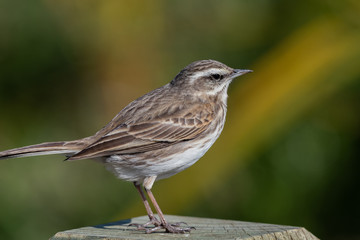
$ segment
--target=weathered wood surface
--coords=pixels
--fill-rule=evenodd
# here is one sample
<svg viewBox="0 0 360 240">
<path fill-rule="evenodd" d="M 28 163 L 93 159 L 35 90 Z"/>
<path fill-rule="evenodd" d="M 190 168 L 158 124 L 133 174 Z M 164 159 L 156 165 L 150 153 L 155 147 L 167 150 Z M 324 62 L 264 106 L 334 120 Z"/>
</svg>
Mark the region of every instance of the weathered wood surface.
<svg viewBox="0 0 360 240">
<path fill-rule="evenodd" d="M 118 240 L 143 239 L 235 239 L 239 240 L 243 239 L 250 240 L 299 240 L 318 239 L 304 228 L 298 227 L 287 226 L 247 222 L 228 220 L 202 218 L 178 216 L 167 215 L 166 217 L 169 222 L 186 222 L 189 226 L 193 226 L 197 230 L 192 230 L 190 234 L 171 234 L 160 231 L 156 233 L 149 234 L 145 234 L 144 231 L 138 230 L 134 227 L 128 225 L 131 223 L 144 223 L 148 220 L 147 216 L 138 217 L 102 225 L 87 227 L 59 232 L 54 235 L 50 240 L 81 239 L 91 240 L 100 239 Z"/>
</svg>

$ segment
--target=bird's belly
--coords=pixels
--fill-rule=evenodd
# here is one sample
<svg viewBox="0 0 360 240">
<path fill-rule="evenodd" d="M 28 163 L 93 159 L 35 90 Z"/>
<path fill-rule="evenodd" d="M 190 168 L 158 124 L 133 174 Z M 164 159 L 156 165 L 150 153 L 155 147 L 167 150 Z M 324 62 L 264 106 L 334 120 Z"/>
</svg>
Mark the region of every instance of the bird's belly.
<svg viewBox="0 0 360 240">
<path fill-rule="evenodd" d="M 214 133 L 200 139 L 195 139 L 173 145 L 164 149 L 132 155 L 114 155 L 105 159 L 104 163 L 105 163 L 107 169 L 111 171 L 119 178 L 127 181 L 142 182 L 146 177 L 153 176 L 157 176 L 157 180 L 167 178 L 176 174 L 184 170 L 192 165 L 204 155 L 217 139 L 222 129 L 219 131 L 214 131 Z M 217 126 L 221 128 L 223 126 Z"/>
<path fill-rule="evenodd" d="M 178 152 L 171 155 L 159 164 L 158 167 L 161 170 L 157 176 L 157 179 L 162 179 L 170 177 L 186 169 L 191 166 L 197 161 L 205 154 L 215 141 L 217 139 L 209 139 L 206 141 L 202 141 L 198 143 L 195 143 L 191 146 L 186 145 L 182 152 Z"/>
</svg>

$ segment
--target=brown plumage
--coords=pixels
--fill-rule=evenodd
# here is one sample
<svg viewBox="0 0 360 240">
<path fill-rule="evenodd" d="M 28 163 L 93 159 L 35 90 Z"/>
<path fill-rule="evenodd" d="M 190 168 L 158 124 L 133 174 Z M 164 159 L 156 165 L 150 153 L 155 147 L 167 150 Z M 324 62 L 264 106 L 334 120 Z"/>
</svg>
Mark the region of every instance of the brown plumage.
<svg viewBox="0 0 360 240">
<path fill-rule="evenodd" d="M 153 108 L 149 107 L 148 111 L 154 114 L 146 118 L 119 124 L 116 128 L 104 134 L 98 139 L 78 153 L 69 158 L 69 160 L 107 156 L 115 154 L 133 154 L 156 150 L 168 147 L 176 143 L 196 138 L 199 135 L 205 131 L 214 118 L 214 110 L 210 104 L 204 105 L 200 105 L 196 103 L 187 102 L 184 100 L 183 105 L 174 110 L 173 101 L 164 102 L 162 108 Z M 143 102 L 139 100 L 138 105 L 146 105 L 147 101 Z M 123 115 L 132 115 L 128 111 L 124 111 Z M 153 102 L 154 99 L 150 98 L 148 102 Z M 184 109 L 183 106 L 191 106 Z"/>
<path fill-rule="evenodd" d="M 67 161 L 94 158 L 104 163 L 107 169 L 111 171 L 119 178 L 134 183 L 142 198 L 151 222 L 144 225 L 137 225 L 139 229 L 144 229 L 150 224 L 154 224 L 155 228 L 146 228 L 148 233 L 164 228 L 169 232 L 180 233 L 189 232 L 192 228 L 182 228 L 177 225 L 167 223 L 151 191 L 153 183 L 157 180 L 169 177 L 189 167 L 202 157 L 219 136 L 224 126 L 226 113 L 227 89 L 233 78 L 251 71 L 234 69 L 214 60 L 201 60 L 193 63 L 184 68 L 171 82 L 135 100 L 119 112 L 112 121 L 94 135 L 83 139 L 73 141 L 44 143 L 0 152 L 0 159 L 29 156 L 62 153 L 68 156 Z M 155 217 L 139 184 L 143 185 L 159 216 L 160 220 Z"/>
</svg>

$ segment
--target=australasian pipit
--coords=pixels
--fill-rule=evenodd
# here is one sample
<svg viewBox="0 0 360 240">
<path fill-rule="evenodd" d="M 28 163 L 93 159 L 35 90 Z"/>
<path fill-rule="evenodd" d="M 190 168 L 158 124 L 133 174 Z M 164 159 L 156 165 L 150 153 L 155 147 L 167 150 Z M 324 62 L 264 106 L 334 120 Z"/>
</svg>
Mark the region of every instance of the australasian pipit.
<svg viewBox="0 0 360 240">
<path fill-rule="evenodd" d="M 142 225 L 134 224 L 140 229 L 144 229 L 148 233 L 163 229 L 172 233 L 183 233 L 190 232 L 191 227 L 180 227 L 180 224 L 171 224 L 166 221 L 163 214 L 152 193 L 151 189 L 155 181 L 169 177 L 189 167 L 202 157 L 220 135 L 224 126 L 227 107 L 227 89 L 233 79 L 251 71 L 231 68 L 217 61 L 211 60 L 200 60 L 192 63 L 186 67 L 169 83 L 148 93 L 132 102 L 119 112 L 112 121 L 94 135 L 81 139 L 72 141 L 50 142 L 18 148 L 0 152 L 0 159 L 53 154 L 66 154 L 69 161 L 83 159 L 95 159 L 101 162 L 119 178 L 133 183 L 140 194 L 150 219 L 148 223 Z M 159 220 L 154 214 L 140 185 L 142 184 L 158 215 Z"/>
</svg>

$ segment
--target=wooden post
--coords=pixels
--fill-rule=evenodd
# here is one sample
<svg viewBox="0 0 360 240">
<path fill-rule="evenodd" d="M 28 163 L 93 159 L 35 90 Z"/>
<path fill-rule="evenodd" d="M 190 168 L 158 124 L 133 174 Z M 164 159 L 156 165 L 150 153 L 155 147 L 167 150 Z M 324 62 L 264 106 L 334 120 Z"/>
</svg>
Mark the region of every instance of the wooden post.
<svg viewBox="0 0 360 240">
<path fill-rule="evenodd" d="M 101 239 L 113 240 L 146 239 L 230 239 L 243 240 L 241 239 L 252 240 L 299 240 L 308 240 L 319 239 L 304 228 L 300 227 L 285 226 L 268 224 L 247 222 L 228 220 L 215 219 L 191 217 L 166 215 L 166 219 L 170 222 L 186 222 L 188 225 L 197 228 L 188 234 L 173 234 L 165 233 L 164 230 L 150 234 L 145 234 L 143 230 L 138 230 L 133 226 L 129 226 L 130 223 L 144 223 L 148 221 L 148 216 L 143 216 L 134 218 L 96 226 L 86 227 L 58 232 L 50 240 L 71 240 L 88 239 L 90 240 Z"/>
</svg>

